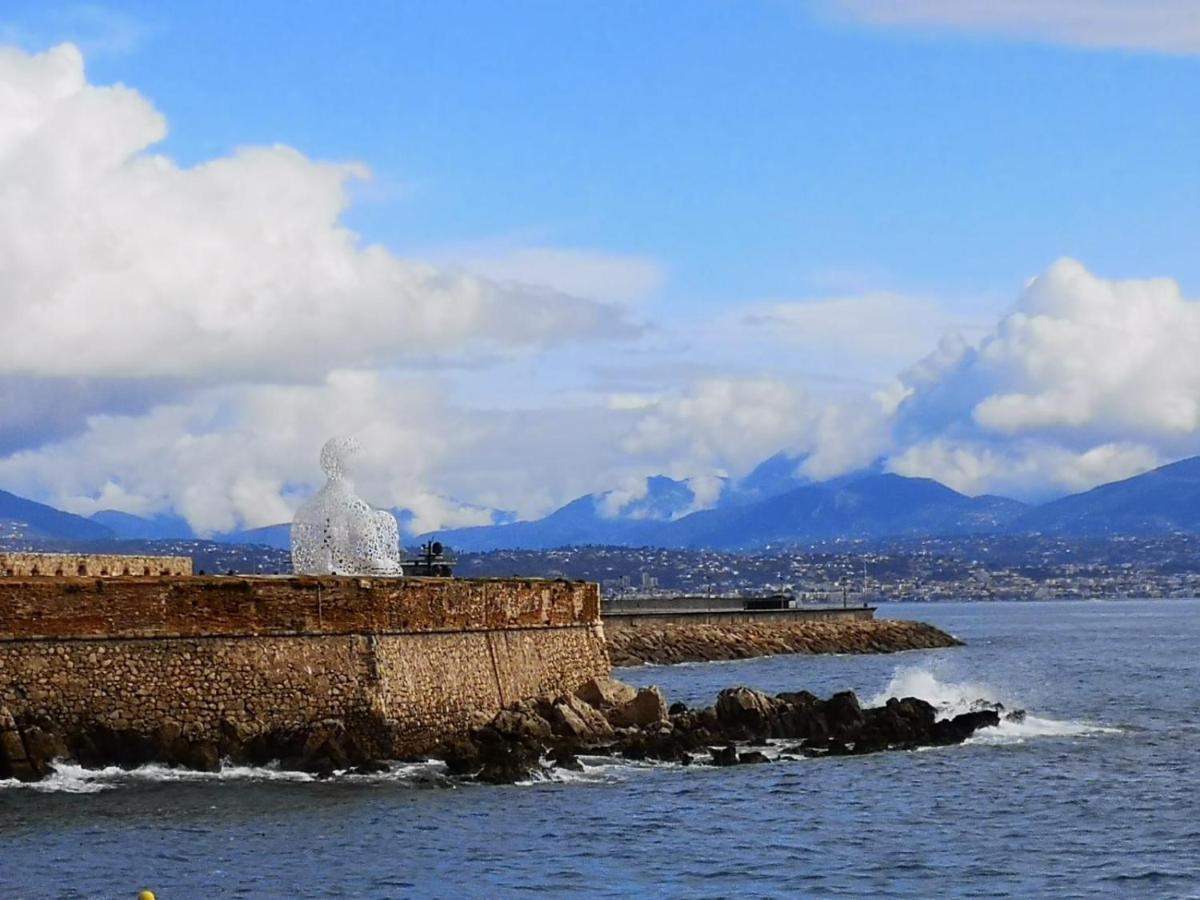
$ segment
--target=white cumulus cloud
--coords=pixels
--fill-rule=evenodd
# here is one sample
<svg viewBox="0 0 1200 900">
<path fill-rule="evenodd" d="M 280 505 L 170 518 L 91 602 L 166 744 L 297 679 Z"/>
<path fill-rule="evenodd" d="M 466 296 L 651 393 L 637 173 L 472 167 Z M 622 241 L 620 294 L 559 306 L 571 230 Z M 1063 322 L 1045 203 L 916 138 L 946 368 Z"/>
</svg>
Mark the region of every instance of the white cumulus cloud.
<svg viewBox="0 0 1200 900">
<path fill-rule="evenodd" d="M 1200 452 L 1200 302 L 1184 297 L 1177 282 L 1166 278 L 1110 280 L 1096 276 L 1075 260 L 1063 259 L 1032 280 L 1015 307 L 976 348 L 951 340 L 902 376 L 898 390 L 897 447 L 891 464 L 898 472 L 936 477 L 955 486 L 1037 495 L 1054 490 L 1077 489 L 1143 471 L 1167 459 Z"/>
<path fill-rule="evenodd" d="M 149 149 L 166 134 L 165 118 L 130 88 L 90 86 L 77 48 L 65 45 L 38 55 L 0 48 L 0 312 L 7 326 L 0 334 L 0 374 L 84 377 L 182 377 L 202 380 L 319 378 L 332 368 L 403 363 L 477 346 L 506 352 L 574 338 L 618 335 L 629 329 L 617 308 L 543 287 L 504 285 L 398 258 L 380 246 L 365 246 L 338 221 L 347 203 L 346 181 L 368 174 L 360 165 L 315 162 L 286 147 L 253 147 L 186 169 Z"/>
</svg>

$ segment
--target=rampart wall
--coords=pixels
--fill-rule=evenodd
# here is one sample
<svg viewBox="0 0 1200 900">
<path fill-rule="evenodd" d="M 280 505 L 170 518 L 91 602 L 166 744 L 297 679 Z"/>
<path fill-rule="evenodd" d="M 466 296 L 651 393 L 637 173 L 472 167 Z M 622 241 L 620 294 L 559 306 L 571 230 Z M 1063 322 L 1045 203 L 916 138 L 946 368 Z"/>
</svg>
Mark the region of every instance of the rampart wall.
<svg viewBox="0 0 1200 900">
<path fill-rule="evenodd" d="M 467 727 L 476 713 L 491 714 L 507 703 L 545 693 L 558 694 L 610 671 L 595 584 L 526 580 L 377 579 L 324 577 L 0 578 L 0 703 L 19 721 L 50 721 L 59 729 L 95 725 L 147 733 L 166 728 L 192 741 L 218 741 L 225 732 L 244 740 L 279 729 L 300 728 L 329 717 L 345 721 L 380 757 L 422 752 Z"/>
<path fill-rule="evenodd" d="M 0 577 L 155 577 L 192 575 L 193 565 L 190 557 L 108 555 L 96 554 L 69 554 L 0 552 Z"/>
</svg>

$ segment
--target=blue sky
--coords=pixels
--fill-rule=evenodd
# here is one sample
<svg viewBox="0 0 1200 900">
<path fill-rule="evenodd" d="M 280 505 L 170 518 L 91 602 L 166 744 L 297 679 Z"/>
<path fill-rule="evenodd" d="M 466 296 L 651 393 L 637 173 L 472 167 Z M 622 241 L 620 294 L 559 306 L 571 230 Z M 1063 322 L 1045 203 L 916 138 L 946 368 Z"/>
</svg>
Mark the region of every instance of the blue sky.
<svg viewBox="0 0 1200 900">
<path fill-rule="evenodd" d="M 308 3 L 256 2 L 55 4 L 8 2 L 0 13 L 0 39 L 31 53 L 71 40 L 81 48 L 89 85 L 126 84 L 168 120 L 168 136 L 141 152 L 165 154 L 186 170 L 255 146 L 288 145 L 309 160 L 362 163 L 373 178 L 349 184 L 343 224 L 397 257 L 497 281 L 539 286 L 609 305 L 628 327 L 624 335 L 567 329 L 533 349 L 455 347 L 442 359 L 380 358 L 368 367 L 381 378 L 421 382 L 480 414 L 595 411 L 588 424 L 618 451 L 589 467 L 597 483 L 568 476 L 524 512 L 657 470 L 700 481 L 708 470 L 737 475 L 754 456 L 781 449 L 818 453 L 822 398 L 893 391 L 883 415 L 895 416 L 896 376 L 955 331 L 973 348 L 990 341 L 1017 353 L 994 328 L 1023 301 L 1025 284 L 1066 256 L 1103 279 L 1171 278 L 1188 298 L 1200 292 L 1197 215 L 1200 204 L 1200 38 L 1178 24 L 1187 2 L 1099 0 L 1080 26 L 1079 0 L 971 2 L 720 2 Z M 877 436 L 892 424 L 862 425 L 882 455 L 961 487 L 1046 495 L 1190 451 L 1190 429 L 1139 430 L 1138 417 L 1096 419 L 1111 396 L 1048 426 L 984 426 L 976 410 L 990 396 L 1069 396 L 1014 357 L 980 375 L 961 357 L 953 364 L 975 393 L 937 420 L 959 422 L 925 438 L 923 455 Z M 161 402 L 193 402 L 199 390 L 280 384 L 279 371 L 231 377 L 225 360 L 185 372 L 17 367 L 12 377 L 117 378 L 123 387 L 81 409 L 90 414 L 127 410 L 130 383 L 154 379 Z M 87 511 L 112 481 L 140 511 L 181 503 L 187 477 L 176 472 L 138 494 L 129 475 L 95 469 L 64 480 L 22 459 L 0 473 L 3 486 Z M 754 384 L 779 381 L 795 395 L 762 415 L 793 422 L 734 447 L 683 421 L 721 379 Z M 414 494 L 516 504 L 502 492 L 451 482 L 432 470 L 380 487 L 401 503 Z M 1110 467 L 1034 465 L 1028 478 L 1001 478 L 1050 445 L 1078 460 L 1095 451 L 1123 461 Z M 88 449 L 83 415 L 53 432 L 78 443 L 48 449 L 47 468 Z M 928 447 L 969 441 L 973 462 L 963 472 Z M 649 411 L 650 424 L 603 418 L 612 409 Z M 7 448 L 28 454 L 47 448 L 19 438 L 23 424 Z M 155 416 L 153 398 L 132 404 L 147 421 Z M 230 507 L 235 519 L 257 519 L 247 509 Z"/>
<path fill-rule="evenodd" d="M 671 268 L 664 303 L 680 307 L 821 291 L 827 272 L 859 273 L 869 282 L 955 297 L 998 291 L 1010 296 L 1029 277 L 1060 256 L 1078 256 L 1113 276 L 1170 274 L 1192 289 L 1200 282 L 1194 212 L 1200 200 L 1200 133 L 1191 114 L 1200 102 L 1200 61 L 1173 56 L 1015 42 L 992 36 L 934 37 L 840 21 L 807 3 L 360 2 L 342 3 L 251 2 L 106 4 L 116 27 L 140 28 L 133 46 L 88 59 L 91 80 L 132 84 L 170 117 L 171 132 L 162 149 L 191 164 L 248 144 L 287 143 L 318 159 L 363 160 L 381 183 L 380 196 L 358 205 L 347 220 L 365 236 L 406 252 L 469 241 L 533 237 L 553 243 L 651 255 Z M 9 16 L 46 42 L 88 30 L 42 2 L 8 4 Z"/>
</svg>

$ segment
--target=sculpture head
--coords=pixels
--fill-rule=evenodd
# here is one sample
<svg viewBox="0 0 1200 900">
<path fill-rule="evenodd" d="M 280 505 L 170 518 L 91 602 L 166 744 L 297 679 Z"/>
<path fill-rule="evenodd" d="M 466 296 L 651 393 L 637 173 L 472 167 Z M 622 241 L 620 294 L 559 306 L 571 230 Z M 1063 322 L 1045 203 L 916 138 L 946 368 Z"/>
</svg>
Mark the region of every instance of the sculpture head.
<svg viewBox="0 0 1200 900">
<path fill-rule="evenodd" d="M 351 437 L 335 437 L 327 441 L 322 448 L 320 458 L 322 469 L 329 480 L 339 480 L 350 476 L 350 460 L 360 451 L 360 445 L 357 440 Z"/>
</svg>

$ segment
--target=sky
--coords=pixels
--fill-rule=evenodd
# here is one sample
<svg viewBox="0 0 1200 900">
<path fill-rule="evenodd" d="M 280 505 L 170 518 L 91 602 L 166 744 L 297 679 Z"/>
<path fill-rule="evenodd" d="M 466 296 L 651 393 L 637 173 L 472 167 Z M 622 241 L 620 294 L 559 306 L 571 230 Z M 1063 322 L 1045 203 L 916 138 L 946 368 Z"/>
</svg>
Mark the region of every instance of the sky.
<svg viewBox="0 0 1200 900">
<path fill-rule="evenodd" d="M 202 533 L 281 522 L 321 480 L 316 455 L 327 436 L 353 433 L 364 446 L 360 491 L 375 504 L 412 509 L 420 530 L 489 522 L 497 508 L 533 518 L 589 491 L 636 499 L 653 473 L 688 480 L 701 508 L 765 457 L 785 451 L 809 478 L 834 477 L 881 460 L 889 471 L 938 479 L 959 490 L 1045 500 L 1200 452 L 1200 120 L 1200 21 L 1193 0 L 692 0 L 685 2 L 239 2 L 62 4 L 5 0 L 0 22 L 0 488 L 74 511 L 180 512 Z"/>
</svg>

